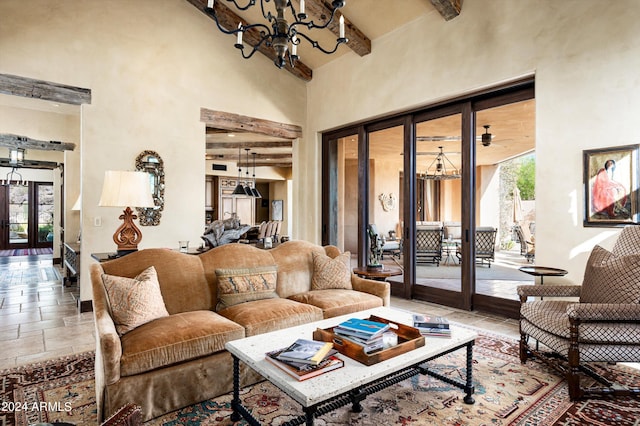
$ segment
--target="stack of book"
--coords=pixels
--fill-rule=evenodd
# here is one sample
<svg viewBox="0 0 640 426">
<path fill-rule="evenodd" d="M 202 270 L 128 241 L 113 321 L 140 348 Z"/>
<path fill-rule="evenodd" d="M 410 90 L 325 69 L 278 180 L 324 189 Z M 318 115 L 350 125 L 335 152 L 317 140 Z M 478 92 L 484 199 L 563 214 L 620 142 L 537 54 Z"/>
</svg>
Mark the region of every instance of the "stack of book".
<svg viewBox="0 0 640 426">
<path fill-rule="evenodd" d="M 341 323 L 332 329 L 335 335 L 362 346 L 365 354 L 369 354 L 384 349 L 383 333 L 390 328 L 389 324 L 364 319 L 352 318 Z"/>
<path fill-rule="evenodd" d="M 329 342 L 322 342 L 304 339 L 297 339 L 293 344 L 288 347 L 266 353 L 265 359 L 281 369 L 288 374 L 300 381 L 308 379 L 344 366 L 344 362 L 334 354 L 338 353 L 333 348 L 333 344 Z"/>
<path fill-rule="evenodd" d="M 451 337 L 451 330 L 447 318 L 440 316 L 434 316 L 423 314 L 413 314 L 413 326 L 419 330 L 421 334 L 425 336 L 446 337 Z"/>
</svg>

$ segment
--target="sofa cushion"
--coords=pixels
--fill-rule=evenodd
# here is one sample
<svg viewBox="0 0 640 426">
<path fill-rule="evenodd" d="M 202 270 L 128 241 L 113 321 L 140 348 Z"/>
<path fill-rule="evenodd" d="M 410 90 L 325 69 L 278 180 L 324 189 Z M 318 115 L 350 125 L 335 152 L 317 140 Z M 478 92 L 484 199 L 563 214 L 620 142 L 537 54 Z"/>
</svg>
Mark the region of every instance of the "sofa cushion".
<svg viewBox="0 0 640 426">
<path fill-rule="evenodd" d="M 313 271 L 311 283 L 311 290 L 340 289 L 352 289 L 351 280 L 350 259 L 351 255 L 348 250 L 334 258 L 324 254 L 316 252 L 312 252 L 313 266 Z"/>
<path fill-rule="evenodd" d="M 612 249 L 612 253 L 617 256 L 636 254 L 640 254 L 640 226 L 636 225 L 630 225 L 623 228 Z"/>
<path fill-rule="evenodd" d="M 137 374 L 189 360 L 210 355 L 223 350 L 226 342 L 244 337 L 244 328 L 211 311 L 193 311 L 176 314 L 158 319 L 143 325 L 128 333 L 122 337 L 122 353 L 120 369 L 122 376 L 129 376 Z"/>
<path fill-rule="evenodd" d="M 246 336 L 252 336 L 289 327 L 295 326 L 323 319 L 323 315 L 322 310 L 314 306 L 297 302 L 292 300 L 281 298 L 276 299 L 268 299 L 258 300 L 232 306 L 220 311 L 219 314 L 244 327 Z"/>
<path fill-rule="evenodd" d="M 155 268 L 152 265 L 133 278 L 102 274 L 102 278 L 107 294 L 117 332 L 121 336 L 139 326 L 155 319 L 169 315 L 163 300 Z"/>
<path fill-rule="evenodd" d="M 586 265 L 580 299 L 580 303 L 640 303 L 640 268 L 640 254 L 621 256 L 617 256 L 596 244 Z"/>
<path fill-rule="evenodd" d="M 216 269 L 216 274 L 218 281 L 218 305 L 216 310 L 220 310 L 238 304 L 255 300 L 277 298 L 276 288 L 277 280 L 277 266 L 274 265 L 270 266 L 263 266 L 251 268 L 221 269 Z"/>
<path fill-rule="evenodd" d="M 380 297 L 370 294 L 353 290 L 335 289 L 329 290 L 315 290 L 290 296 L 289 299 L 299 302 L 312 305 L 322 309 L 324 318 L 331 318 L 377 307 L 383 306 L 383 301 Z"/>
</svg>

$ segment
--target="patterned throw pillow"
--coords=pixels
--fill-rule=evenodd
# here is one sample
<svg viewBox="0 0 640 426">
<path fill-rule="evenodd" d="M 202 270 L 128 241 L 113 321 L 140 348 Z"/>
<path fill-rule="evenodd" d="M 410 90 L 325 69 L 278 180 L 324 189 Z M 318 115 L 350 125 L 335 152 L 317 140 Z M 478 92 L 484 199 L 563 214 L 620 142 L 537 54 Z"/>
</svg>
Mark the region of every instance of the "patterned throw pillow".
<svg viewBox="0 0 640 426">
<path fill-rule="evenodd" d="M 252 268 L 228 269 L 216 269 L 216 275 L 218 279 L 218 302 L 217 311 L 231 306 L 250 301 L 280 297 L 276 294 L 277 274 L 277 265 Z"/>
<path fill-rule="evenodd" d="M 351 278 L 350 259 L 351 255 L 349 250 L 333 258 L 317 252 L 312 252 L 313 260 L 313 273 L 311 287 L 312 290 L 340 289 L 352 289 Z"/>
<path fill-rule="evenodd" d="M 102 278 L 107 294 L 117 332 L 121 336 L 139 326 L 158 318 L 164 317 L 169 315 L 164 303 L 160 289 L 155 267 L 151 266 L 134 278 L 131 278 L 102 274 Z"/>
<path fill-rule="evenodd" d="M 636 225 L 627 225 L 621 232 L 612 250 L 612 253 L 617 256 L 636 254 L 640 254 L 640 226 Z"/>
<path fill-rule="evenodd" d="M 640 254 L 621 256 L 617 256 L 597 244 L 592 251 L 586 266 L 580 299 L 580 303 L 640 303 Z"/>
</svg>

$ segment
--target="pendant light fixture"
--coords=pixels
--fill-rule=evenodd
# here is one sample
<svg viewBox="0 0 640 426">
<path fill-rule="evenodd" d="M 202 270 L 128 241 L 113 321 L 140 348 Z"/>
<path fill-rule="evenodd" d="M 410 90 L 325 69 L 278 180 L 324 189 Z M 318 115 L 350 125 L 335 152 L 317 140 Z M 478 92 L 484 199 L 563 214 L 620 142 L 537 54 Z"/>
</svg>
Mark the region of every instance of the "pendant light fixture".
<svg viewBox="0 0 640 426">
<path fill-rule="evenodd" d="M 255 171 L 256 165 L 255 167 L 256 157 L 256 153 L 254 152 L 252 153 L 253 159 L 253 185 L 252 192 L 254 197 L 257 198 L 262 198 L 261 194 L 258 190 L 256 184 L 256 178 Z"/>
<path fill-rule="evenodd" d="M 246 193 L 242 184 L 241 183 L 241 161 L 240 163 L 241 156 L 240 145 L 238 148 L 238 179 L 237 184 L 233 192 L 232 191 L 232 196 L 246 196 Z"/>
<path fill-rule="evenodd" d="M 246 154 L 246 160 L 245 164 L 246 170 L 246 181 L 245 179 L 246 186 L 244 186 L 244 191 L 247 196 L 253 197 L 252 189 L 249 185 L 250 180 L 249 175 L 249 152 L 250 148 L 245 148 Z"/>
</svg>

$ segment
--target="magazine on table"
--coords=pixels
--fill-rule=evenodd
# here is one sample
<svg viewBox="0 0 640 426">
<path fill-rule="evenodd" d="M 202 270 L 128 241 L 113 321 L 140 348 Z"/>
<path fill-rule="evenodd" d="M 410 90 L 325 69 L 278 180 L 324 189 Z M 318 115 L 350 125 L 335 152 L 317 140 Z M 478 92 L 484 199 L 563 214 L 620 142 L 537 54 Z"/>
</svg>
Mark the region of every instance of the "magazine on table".
<svg viewBox="0 0 640 426">
<path fill-rule="evenodd" d="M 425 314 L 413 314 L 413 326 L 417 328 L 434 328 L 449 329 L 449 322 L 446 317 L 440 316 L 436 316 Z"/>
<path fill-rule="evenodd" d="M 277 358 L 278 360 L 285 361 L 290 361 L 307 364 L 316 365 L 322 361 L 333 347 L 332 342 L 324 342 L 305 339 L 297 339 L 293 344 L 281 351 Z"/>
<path fill-rule="evenodd" d="M 339 334 L 353 336 L 368 340 L 380 335 L 390 328 L 389 324 L 363 319 L 355 318 L 351 318 L 334 327 L 334 332 Z"/>
<path fill-rule="evenodd" d="M 330 371 L 335 370 L 344 366 L 344 361 L 336 356 L 337 350 L 331 349 L 327 355 L 319 364 L 315 365 L 304 363 L 289 362 L 280 360 L 278 357 L 286 348 L 266 353 L 265 359 L 285 372 L 300 381 L 308 379 Z"/>
<path fill-rule="evenodd" d="M 446 329 L 437 327 L 431 328 L 420 327 L 416 327 L 423 336 L 440 337 L 451 337 L 451 329 Z"/>
<path fill-rule="evenodd" d="M 370 354 L 378 351 L 384 349 L 384 340 L 382 335 L 368 341 L 352 336 L 335 333 L 336 336 L 343 339 L 348 340 L 363 347 L 364 354 Z"/>
</svg>

